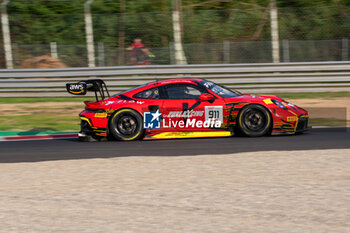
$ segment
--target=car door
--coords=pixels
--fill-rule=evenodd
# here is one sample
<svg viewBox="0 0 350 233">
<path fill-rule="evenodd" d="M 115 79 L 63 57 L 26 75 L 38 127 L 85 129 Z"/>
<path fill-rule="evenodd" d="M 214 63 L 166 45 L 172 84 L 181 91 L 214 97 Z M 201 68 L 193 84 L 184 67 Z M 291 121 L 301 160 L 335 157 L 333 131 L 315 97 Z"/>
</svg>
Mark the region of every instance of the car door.
<svg viewBox="0 0 350 233">
<path fill-rule="evenodd" d="M 161 128 L 161 120 L 159 110 L 160 112 L 160 107 L 162 106 L 163 98 L 161 93 L 159 89 L 159 87 L 154 87 L 142 91 L 135 94 L 132 97 L 136 100 L 141 103 L 141 112 L 143 116 L 143 120 L 144 128 L 147 129 L 157 129 Z"/>
<path fill-rule="evenodd" d="M 218 127 L 217 120 L 223 121 L 223 100 L 219 98 L 212 99 L 211 101 L 202 101 L 200 98 L 201 94 L 209 92 L 207 90 L 199 86 L 189 83 L 177 83 L 173 84 L 169 84 L 162 87 L 166 97 L 161 108 L 163 122 L 163 128 L 167 128 L 171 130 L 175 129 L 181 131 L 205 130 L 209 128 L 213 128 Z"/>
</svg>

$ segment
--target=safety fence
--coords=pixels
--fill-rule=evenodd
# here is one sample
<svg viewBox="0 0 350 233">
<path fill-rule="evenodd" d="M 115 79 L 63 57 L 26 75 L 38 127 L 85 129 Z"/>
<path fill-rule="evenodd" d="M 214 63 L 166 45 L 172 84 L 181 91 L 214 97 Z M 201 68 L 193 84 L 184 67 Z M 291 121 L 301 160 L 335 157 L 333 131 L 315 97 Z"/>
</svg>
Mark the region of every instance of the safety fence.
<svg viewBox="0 0 350 233">
<path fill-rule="evenodd" d="M 271 41 L 224 41 L 221 43 L 187 43 L 183 44 L 184 53 L 188 64 L 228 64 L 235 63 L 239 64 L 246 63 L 267 63 L 272 62 L 271 45 Z M 14 68 L 37 68 L 60 67 L 64 66 L 69 67 L 88 67 L 88 62 L 85 44 L 70 45 L 52 42 L 47 44 L 13 44 L 12 48 Z M 350 61 L 350 52 L 349 39 L 344 38 L 336 40 L 280 40 L 280 57 L 282 62 L 310 62 L 333 61 Z M 95 52 L 96 66 L 102 67 L 107 66 L 122 66 L 131 65 L 130 52 L 124 48 L 120 48 L 112 43 L 99 42 L 95 44 Z M 147 60 L 153 65 L 168 65 L 175 64 L 175 54 L 174 45 L 171 41 L 167 46 L 161 47 L 147 47 L 156 56 L 152 58 L 141 57 Z M 54 58 L 47 61 L 41 58 L 45 55 Z M 5 68 L 5 64 L 0 62 L 0 68 Z M 1 47 L 0 49 L 0 59 L 1 57 Z"/>
<path fill-rule="evenodd" d="M 104 80 L 112 93 L 116 93 L 151 81 L 173 78 L 202 78 L 248 93 L 279 93 L 302 92 L 341 92 L 350 91 L 350 62 L 310 62 L 306 63 L 273 63 L 241 64 L 218 64 L 196 65 L 161 65 L 139 66 L 117 66 L 111 67 L 42 69 L 0 69 L 0 97 L 41 97 L 68 96 L 65 90 L 65 83 L 92 78 L 99 78 Z"/>
<path fill-rule="evenodd" d="M 124 1 L 127 7 L 125 12 L 121 13 L 119 7 L 120 1 L 91 1 L 91 28 L 94 42 L 87 43 L 84 7 L 84 1 L 52 1 L 38 0 L 36 1 L 8 1 L 7 15 L 3 8 L 2 15 L 9 20 L 0 20 L 3 24 L 1 30 L 7 29 L 0 38 L 0 68 L 12 67 L 17 68 L 30 68 L 61 67 L 62 64 L 45 64 L 46 66 L 36 66 L 37 60 L 42 56 L 49 55 L 57 60 L 67 67 L 81 67 L 89 65 L 89 54 L 94 57 L 96 66 L 108 66 L 127 65 L 131 63 L 127 49 L 135 38 L 141 38 L 146 47 L 156 56 L 151 60 L 152 64 L 175 64 L 173 18 L 172 7 L 169 0 L 161 9 L 156 7 L 154 1 Z M 229 1 L 227 8 L 199 8 L 190 1 L 183 1 L 181 20 L 183 51 L 188 64 L 258 63 L 265 63 L 272 62 L 272 30 L 270 15 L 271 8 L 267 1 L 258 1 L 259 3 L 249 4 L 245 1 Z M 280 61 L 289 62 L 349 61 L 350 8 L 343 1 L 327 1 L 332 6 L 316 6 L 321 3 L 303 4 L 311 7 L 288 7 L 292 4 L 288 1 L 278 1 L 278 26 Z M 203 1 L 204 5 L 217 5 L 216 1 Z M 153 12 L 140 12 L 145 9 L 153 9 Z M 91 45 L 91 54 L 87 51 Z M 11 61 L 12 65 L 6 66 Z"/>
</svg>

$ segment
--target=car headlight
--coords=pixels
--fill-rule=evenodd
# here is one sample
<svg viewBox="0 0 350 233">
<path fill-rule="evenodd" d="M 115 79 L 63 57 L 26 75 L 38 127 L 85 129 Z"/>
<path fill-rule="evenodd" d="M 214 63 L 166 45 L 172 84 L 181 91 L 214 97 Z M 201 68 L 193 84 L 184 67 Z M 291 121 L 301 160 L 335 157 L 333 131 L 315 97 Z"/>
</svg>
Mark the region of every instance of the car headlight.
<svg viewBox="0 0 350 233">
<path fill-rule="evenodd" d="M 289 110 L 288 109 L 284 104 L 277 100 L 273 99 L 270 100 L 277 106 L 285 110 Z"/>
</svg>

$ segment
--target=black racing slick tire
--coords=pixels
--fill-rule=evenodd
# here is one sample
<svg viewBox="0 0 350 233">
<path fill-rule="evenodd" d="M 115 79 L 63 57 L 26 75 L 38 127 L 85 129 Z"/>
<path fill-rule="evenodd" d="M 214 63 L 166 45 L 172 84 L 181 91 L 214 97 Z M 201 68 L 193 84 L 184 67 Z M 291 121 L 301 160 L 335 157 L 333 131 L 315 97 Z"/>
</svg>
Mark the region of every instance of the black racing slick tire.
<svg viewBox="0 0 350 233">
<path fill-rule="evenodd" d="M 272 118 L 270 114 L 266 108 L 260 105 L 256 104 L 250 104 L 252 105 L 248 105 L 242 109 L 238 116 L 237 127 L 240 133 L 246 136 L 255 137 L 263 136 L 269 133 L 271 129 L 272 123 Z"/>
<path fill-rule="evenodd" d="M 143 121 L 142 117 L 139 113 L 134 110 L 130 109 L 121 109 L 116 112 L 112 117 L 110 121 L 109 127 L 109 131 L 114 138 L 118 140 L 128 141 L 140 139 L 143 135 Z"/>
</svg>

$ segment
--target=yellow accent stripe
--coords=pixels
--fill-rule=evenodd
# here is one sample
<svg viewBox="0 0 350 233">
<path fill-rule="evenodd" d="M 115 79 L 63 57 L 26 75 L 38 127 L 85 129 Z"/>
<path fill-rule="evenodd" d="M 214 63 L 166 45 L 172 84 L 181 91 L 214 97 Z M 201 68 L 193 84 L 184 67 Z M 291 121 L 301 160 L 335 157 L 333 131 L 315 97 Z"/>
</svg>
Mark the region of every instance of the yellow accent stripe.
<svg viewBox="0 0 350 233">
<path fill-rule="evenodd" d="M 107 136 L 107 134 L 105 133 L 96 133 L 96 136 Z"/>
<path fill-rule="evenodd" d="M 264 99 L 263 102 L 264 100 L 265 104 L 272 104 L 274 103 L 270 100 L 272 99 Z"/>
<path fill-rule="evenodd" d="M 289 112 L 296 116 L 297 116 L 297 114 L 290 110 L 288 110 Z"/>
<path fill-rule="evenodd" d="M 165 132 L 152 136 L 154 138 L 164 139 L 177 138 L 189 138 L 208 137 L 224 137 L 231 136 L 231 132 L 227 131 L 214 131 L 210 132 L 206 131 L 208 132 Z"/>
<path fill-rule="evenodd" d="M 290 110 L 288 110 L 288 111 L 296 116 L 295 125 L 294 130 L 295 132 L 298 124 L 299 118 L 298 119 L 297 114 Z"/>
<path fill-rule="evenodd" d="M 83 120 L 87 121 L 90 126 L 92 127 L 92 126 L 89 119 L 85 117 L 80 117 L 81 120 Z"/>
</svg>

